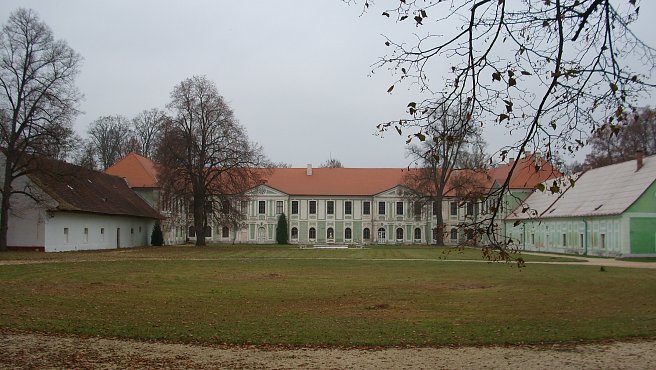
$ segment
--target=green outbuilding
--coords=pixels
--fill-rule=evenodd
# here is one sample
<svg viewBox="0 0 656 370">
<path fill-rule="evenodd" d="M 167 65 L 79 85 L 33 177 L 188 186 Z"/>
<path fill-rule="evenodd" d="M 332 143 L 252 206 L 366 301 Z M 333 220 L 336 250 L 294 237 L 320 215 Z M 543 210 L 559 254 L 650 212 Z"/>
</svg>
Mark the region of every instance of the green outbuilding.
<svg viewBox="0 0 656 370">
<path fill-rule="evenodd" d="M 656 256 L 656 156 L 643 157 L 640 153 L 634 160 L 585 171 L 571 182 L 565 177 L 557 180 L 550 180 L 543 184 L 548 190 L 556 181 L 562 191 L 553 194 L 546 189 L 543 193 L 537 189 L 505 219 L 506 235 L 520 250 L 553 252 L 586 255 L 613 256 Z"/>
</svg>

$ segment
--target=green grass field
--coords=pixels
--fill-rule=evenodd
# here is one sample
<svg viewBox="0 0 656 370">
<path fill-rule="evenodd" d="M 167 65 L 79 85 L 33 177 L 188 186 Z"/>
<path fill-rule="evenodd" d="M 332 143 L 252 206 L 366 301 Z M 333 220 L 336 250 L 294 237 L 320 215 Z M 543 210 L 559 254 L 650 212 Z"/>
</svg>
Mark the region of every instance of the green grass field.
<svg viewBox="0 0 656 370">
<path fill-rule="evenodd" d="M 240 344 L 330 345 L 341 346 L 366 345 L 390 346 L 552 342 L 640 337 L 656 337 L 656 270 L 644 269 L 608 268 L 603 272 L 593 266 L 530 264 L 539 260 L 565 261 L 565 257 L 523 256 L 529 264 L 520 270 L 514 264 L 482 263 L 479 250 L 446 253 L 440 248 L 379 247 L 357 250 L 302 250 L 290 247 L 222 246 L 201 248 L 189 247 L 143 248 L 98 252 L 58 253 L 1 253 L 0 260 L 37 260 L 42 263 L 0 265 L 0 327 L 6 328 L 171 341 Z"/>
</svg>

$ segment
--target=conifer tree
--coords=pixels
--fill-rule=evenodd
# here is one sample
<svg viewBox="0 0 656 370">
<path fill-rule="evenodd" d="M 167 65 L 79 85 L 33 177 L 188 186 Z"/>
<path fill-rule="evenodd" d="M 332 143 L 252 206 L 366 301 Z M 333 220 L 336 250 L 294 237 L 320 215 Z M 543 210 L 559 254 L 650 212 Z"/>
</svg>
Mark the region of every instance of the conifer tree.
<svg viewBox="0 0 656 370">
<path fill-rule="evenodd" d="M 284 213 L 283 213 L 279 216 L 276 231 L 276 240 L 277 244 L 288 244 L 288 227 L 286 217 Z"/>
<path fill-rule="evenodd" d="M 151 245 L 156 246 L 161 246 L 164 244 L 163 235 L 160 224 L 158 221 L 154 226 L 151 235 Z"/>
</svg>

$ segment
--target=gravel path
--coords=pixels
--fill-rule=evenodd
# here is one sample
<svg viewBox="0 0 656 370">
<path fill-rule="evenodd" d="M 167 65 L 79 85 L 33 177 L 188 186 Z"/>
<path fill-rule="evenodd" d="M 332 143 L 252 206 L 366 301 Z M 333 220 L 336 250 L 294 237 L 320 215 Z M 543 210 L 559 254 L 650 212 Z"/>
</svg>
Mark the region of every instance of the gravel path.
<svg viewBox="0 0 656 370">
<path fill-rule="evenodd" d="M 131 341 L 127 340 L 81 337 L 10 331 L 0 331 L 0 369 L 30 369 L 66 368 L 99 369 L 176 369 L 180 368 L 209 369 L 223 368 L 232 369 L 296 369 L 300 368 L 323 369 L 458 369 L 465 368 L 577 369 L 656 369 L 656 340 L 586 344 L 568 344 L 533 346 L 487 347 L 404 348 L 370 349 L 300 348 L 296 349 L 245 347 L 224 347 Z"/>
</svg>

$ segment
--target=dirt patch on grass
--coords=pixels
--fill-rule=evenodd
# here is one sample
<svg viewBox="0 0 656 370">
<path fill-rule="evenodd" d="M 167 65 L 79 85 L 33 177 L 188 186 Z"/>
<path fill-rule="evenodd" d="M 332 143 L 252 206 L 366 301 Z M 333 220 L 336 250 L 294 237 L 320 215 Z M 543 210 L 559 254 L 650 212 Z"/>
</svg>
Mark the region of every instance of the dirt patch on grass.
<svg viewBox="0 0 656 370">
<path fill-rule="evenodd" d="M 356 348 L 352 349 L 334 348 L 280 348 L 212 346 L 150 342 L 9 331 L 0 329 L 0 368 L 75 368 L 98 369 L 147 368 L 184 368 L 207 369 L 219 368 L 242 369 L 292 369 L 303 368 L 326 369 L 356 369 L 443 368 L 453 369 L 466 368 L 582 369 L 614 368 L 619 369 L 656 369 L 656 340 L 564 345 L 486 347 L 414 348 Z"/>
</svg>

